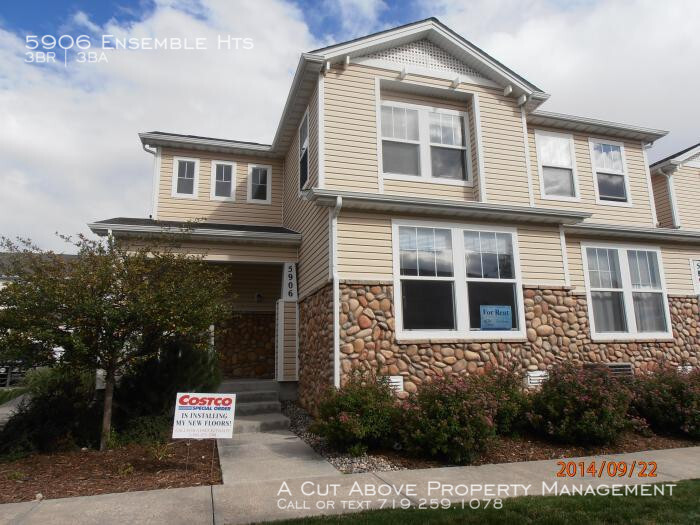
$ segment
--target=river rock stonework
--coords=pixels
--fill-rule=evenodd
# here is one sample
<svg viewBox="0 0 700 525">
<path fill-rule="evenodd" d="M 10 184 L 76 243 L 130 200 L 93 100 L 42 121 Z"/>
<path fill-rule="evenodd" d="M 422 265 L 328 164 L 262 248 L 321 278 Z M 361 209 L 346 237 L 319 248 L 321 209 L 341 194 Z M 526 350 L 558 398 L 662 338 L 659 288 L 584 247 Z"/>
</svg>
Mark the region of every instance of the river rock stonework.
<svg viewBox="0 0 700 525">
<path fill-rule="evenodd" d="M 576 362 L 632 362 L 636 371 L 651 371 L 663 363 L 675 365 L 683 363 L 697 365 L 700 357 L 698 299 L 694 296 L 669 296 L 674 342 L 654 341 L 595 343 L 591 341 L 586 296 L 572 293 L 569 287 L 549 288 L 524 287 L 524 301 L 527 339 L 522 342 L 461 342 L 457 340 L 415 341 L 405 344 L 396 342 L 392 284 L 344 283 L 340 285 L 340 341 L 341 377 L 344 382 L 353 370 L 373 370 L 382 375 L 403 375 L 405 392 L 414 392 L 424 383 L 438 377 L 451 375 L 482 374 L 489 369 L 498 367 L 519 370 L 543 370 L 559 362 L 570 360 Z"/>
<path fill-rule="evenodd" d="M 323 393 L 333 386 L 333 293 L 331 284 L 322 288 L 299 303 L 299 367 L 298 398 L 301 406 L 315 415 L 318 401 Z"/>
<path fill-rule="evenodd" d="M 234 314 L 222 330 L 218 330 L 215 336 L 215 346 L 218 352 L 222 375 L 226 378 L 272 378 L 274 374 L 275 357 L 274 353 L 275 347 L 274 335 L 275 331 L 275 312 L 239 312 Z"/>
</svg>

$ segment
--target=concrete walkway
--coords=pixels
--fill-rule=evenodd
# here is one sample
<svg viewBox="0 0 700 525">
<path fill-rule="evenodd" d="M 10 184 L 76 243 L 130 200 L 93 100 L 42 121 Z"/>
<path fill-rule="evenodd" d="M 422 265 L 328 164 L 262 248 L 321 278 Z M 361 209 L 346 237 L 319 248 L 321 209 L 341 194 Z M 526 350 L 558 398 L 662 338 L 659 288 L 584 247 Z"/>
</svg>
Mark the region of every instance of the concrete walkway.
<svg viewBox="0 0 700 525">
<path fill-rule="evenodd" d="M 679 480 L 700 478 L 700 447 L 581 458 L 572 458 L 566 461 L 594 461 L 656 462 L 658 466 L 655 478 L 615 477 L 557 478 L 558 466 L 555 460 L 463 467 L 457 467 L 346 475 L 338 474 L 294 478 L 295 472 L 284 472 L 281 468 L 278 480 L 238 482 L 217 486 L 148 491 L 0 505 L 0 524 L 27 525 L 51 523 L 57 525 L 70 524 L 103 525 L 140 523 L 172 525 L 187 524 L 236 524 L 356 511 L 384 506 L 399 505 L 404 501 L 415 505 L 422 498 L 447 498 L 454 503 L 484 498 L 483 487 L 490 484 L 523 486 L 507 495 L 523 495 L 526 486 L 530 495 L 542 494 L 546 487 L 558 482 L 559 487 L 579 485 L 595 487 L 614 484 L 629 485 L 640 483 L 671 483 Z M 447 487 L 468 486 L 473 492 L 465 497 L 440 493 Z M 368 496 L 370 489 L 388 491 L 390 495 Z M 255 462 L 250 462 L 250 468 L 255 469 Z"/>
<path fill-rule="evenodd" d="M 0 405 L 0 427 L 1 429 L 10 418 L 15 409 L 21 404 L 23 400 L 27 398 L 26 394 L 17 397 L 11 400 L 4 404 Z"/>
</svg>

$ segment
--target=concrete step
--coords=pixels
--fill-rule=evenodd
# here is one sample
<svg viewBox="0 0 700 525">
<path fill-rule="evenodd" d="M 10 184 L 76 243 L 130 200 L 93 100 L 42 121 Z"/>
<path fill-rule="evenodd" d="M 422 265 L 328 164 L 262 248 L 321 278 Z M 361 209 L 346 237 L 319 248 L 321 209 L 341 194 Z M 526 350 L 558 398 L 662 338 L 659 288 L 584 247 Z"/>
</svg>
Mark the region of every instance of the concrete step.
<svg viewBox="0 0 700 525">
<path fill-rule="evenodd" d="M 267 400 L 265 401 L 259 401 L 236 403 L 236 415 L 251 415 L 267 413 L 281 413 L 281 403 L 276 400 Z"/>
<path fill-rule="evenodd" d="M 279 386 L 277 381 L 271 379 L 267 380 L 245 379 L 240 379 L 238 380 L 224 380 L 220 385 L 219 392 L 224 393 L 235 393 L 257 391 L 279 391 Z"/>
<path fill-rule="evenodd" d="M 244 403 L 254 402 L 271 401 L 278 401 L 279 395 L 277 391 L 247 391 L 242 392 L 236 392 L 236 400 L 237 404 Z"/>
<path fill-rule="evenodd" d="M 263 432 L 277 430 L 287 430 L 290 422 L 288 418 L 280 413 L 270 413 L 268 414 L 260 414 L 235 417 L 234 428 L 234 433 L 238 434 L 256 432 Z"/>
</svg>

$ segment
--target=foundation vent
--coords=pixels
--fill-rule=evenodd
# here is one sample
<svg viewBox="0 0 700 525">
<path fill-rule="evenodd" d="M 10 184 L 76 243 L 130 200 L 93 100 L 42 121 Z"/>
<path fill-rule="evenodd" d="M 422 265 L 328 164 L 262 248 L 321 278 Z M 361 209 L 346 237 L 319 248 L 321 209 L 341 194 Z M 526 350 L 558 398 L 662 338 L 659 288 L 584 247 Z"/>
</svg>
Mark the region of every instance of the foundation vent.
<svg viewBox="0 0 700 525">
<path fill-rule="evenodd" d="M 525 386 L 529 388 L 537 387 L 542 385 L 549 377 L 549 373 L 546 371 L 537 370 L 539 371 L 528 371 L 525 378 Z"/>
<path fill-rule="evenodd" d="M 587 368 L 601 368 L 609 370 L 612 376 L 616 377 L 620 377 L 633 376 L 634 370 L 632 363 L 626 362 L 617 362 L 613 363 L 603 363 L 585 364 L 584 367 Z"/>
</svg>

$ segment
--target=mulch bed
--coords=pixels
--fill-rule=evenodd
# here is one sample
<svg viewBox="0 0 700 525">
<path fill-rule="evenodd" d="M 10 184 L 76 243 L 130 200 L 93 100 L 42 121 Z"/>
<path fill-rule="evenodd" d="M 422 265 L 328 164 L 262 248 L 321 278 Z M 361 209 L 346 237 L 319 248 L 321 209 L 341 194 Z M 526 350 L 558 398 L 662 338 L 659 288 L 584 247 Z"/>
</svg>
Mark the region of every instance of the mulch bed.
<svg viewBox="0 0 700 525">
<path fill-rule="evenodd" d="M 90 450 L 63 452 L 52 454 L 35 454 L 21 459 L 0 463 L 0 503 L 8 503 L 35 500 L 40 493 L 43 498 L 58 498 L 124 492 L 217 484 L 221 484 L 221 472 L 215 445 L 210 441 L 189 441 L 178 440 L 165 447 L 158 447 L 132 444 L 104 452 Z M 212 471 L 212 452 L 214 456 Z"/>
</svg>

